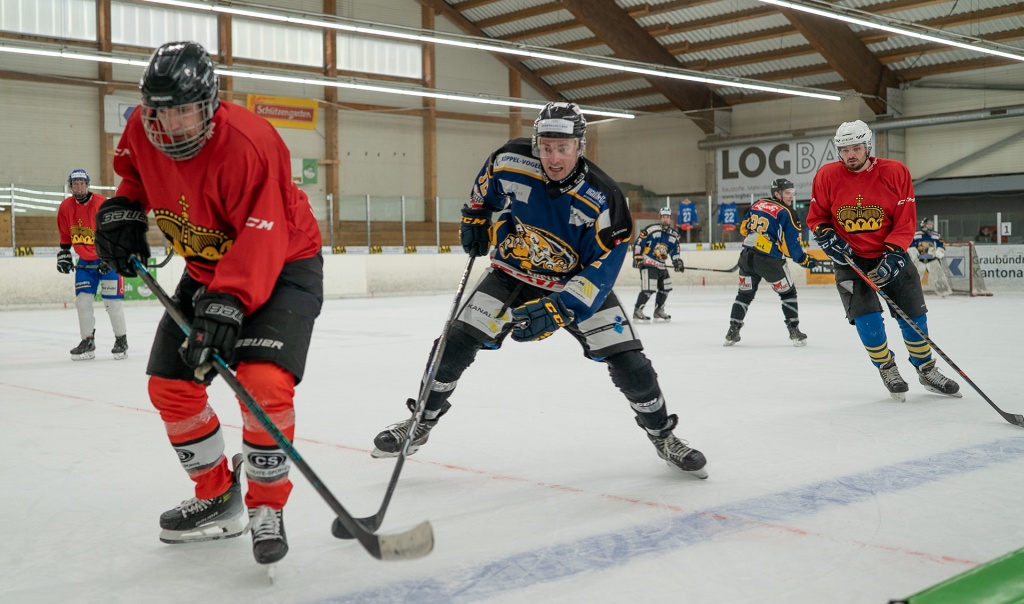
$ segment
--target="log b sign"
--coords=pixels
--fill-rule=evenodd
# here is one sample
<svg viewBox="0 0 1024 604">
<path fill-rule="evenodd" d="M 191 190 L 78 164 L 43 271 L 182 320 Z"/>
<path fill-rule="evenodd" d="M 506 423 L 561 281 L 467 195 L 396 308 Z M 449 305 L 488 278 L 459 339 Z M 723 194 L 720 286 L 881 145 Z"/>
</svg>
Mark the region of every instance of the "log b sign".
<svg viewBox="0 0 1024 604">
<path fill-rule="evenodd" d="M 804 202 L 809 200 L 814 175 L 820 166 L 837 158 L 833 144 L 827 136 L 813 139 L 796 139 L 788 141 L 719 148 L 717 152 L 717 189 L 720 200 L 736 199 L 749 200 L 752 194 L 755 199 L 770 196 L 770 186 L 772 181 L 779 178 L 785 178 L 794 182 L 797 200 Z"/>
</svg>

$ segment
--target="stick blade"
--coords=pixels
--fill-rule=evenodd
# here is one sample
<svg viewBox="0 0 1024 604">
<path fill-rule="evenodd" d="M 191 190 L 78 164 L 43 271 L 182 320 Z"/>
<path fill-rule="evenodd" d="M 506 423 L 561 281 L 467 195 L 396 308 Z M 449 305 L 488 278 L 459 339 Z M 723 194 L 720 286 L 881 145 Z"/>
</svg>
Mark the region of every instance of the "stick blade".
<svg viewBox="0 0 1024 604">
<path fill-rule="evenodd" d="M 432 527 L 429 521 L 424 521 L 418 525 L 404 532 L 377 536 L 380 555 L 379 559 L 387 561 L 400 560 L 410 560 L 424 557 L 433 551 L 434 539 Z"/>
</svg>

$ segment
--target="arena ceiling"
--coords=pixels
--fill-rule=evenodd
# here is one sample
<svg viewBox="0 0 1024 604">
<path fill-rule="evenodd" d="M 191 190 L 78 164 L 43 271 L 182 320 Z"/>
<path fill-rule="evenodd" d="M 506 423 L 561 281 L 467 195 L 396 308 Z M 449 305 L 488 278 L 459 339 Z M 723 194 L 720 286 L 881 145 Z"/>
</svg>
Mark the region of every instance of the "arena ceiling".
<svg viewBox="0 0 1024 604">
<path fill-rule="evenodd" d="M 677 67 L 707 73 L 858 94 L 875 113 L 886 113 L 886 90 L 928 76 L 976 70 L 1019 63 L 1012 59 L 992 56 L 853 25 L 751 0 L 488 0 L 418 0 L 456 24 L 465 34 L 509 42 Z M 544 60 L 495 55 L 550 100 L 564 99 L 582 104 L 647 112 L 696 112 L 777 98 L 776 94 L 637 75 Z M 846 0 L 836 5 L 1024 49 L 1024 0 Z M 709 120 L 696 120 L 703 129 L 711 128 Z"/>
</svg>

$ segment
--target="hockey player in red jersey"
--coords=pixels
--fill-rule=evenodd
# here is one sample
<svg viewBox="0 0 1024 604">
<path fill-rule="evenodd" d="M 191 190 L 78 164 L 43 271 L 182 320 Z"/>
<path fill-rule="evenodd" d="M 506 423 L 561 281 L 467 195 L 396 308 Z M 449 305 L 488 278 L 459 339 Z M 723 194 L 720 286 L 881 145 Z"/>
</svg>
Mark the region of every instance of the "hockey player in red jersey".
<svg viewBox="0 0 1024 604">
<path fill-rule="evenodd" d="M 322 305 L 323 279 L 320 232 L 305 194 L 292 183 L 289 151 L 271 124 L 241 106 L 218 102 L 219 83 L 210 55 L 195 42 L 175 42 L 162 45 L 153 55 L 141 81 L 142 104 L 129 119 L 114 157 L 114 168 L 123 179 L 115 196 L 104 204 L 97 215 L 99 255 L 123 275 L 134 275 L 132 256 L 144 259 L 150 254 L 145 239 L 149 211 L 170 245 L 187 263 L 174 295 L 181 310 L 192 322 L 187 340 L 171 317 L 165 314 L 158 328 L 147 369 L 150 398 L 164 421 L 168 438 L 195 487 L 195 496 L 161 515 L 162 541 L 176 543 L 238 536 L 251 526 L 254 558 L 263 565 L 280 560 L 288 550 L 282 512 L 291 491 L 288 457 L 242 404 L 244 465 L 248 488 L 242 505 L 238 463 L 229 469 L 218 417 L 207 401 L 207 386 L 215 375 L 211 354 L 218 353 L 236 372 L 238 378 L 289 441 L 294 437 L 293 390 L 302 377 L 313 325 Z"/>
<path fill-rule="evenodd" d="M 845 261 L 847 256 L 910 317 L 923 333 L 928 334 L 927 311 L 918 272 L 908 260 L 907 251 L 916 231 L 916 205 L 910 172 L 900 161 L 871 157 L 872 131 L 862 120 L 840 124 L 834 139 L 840 161 L 823 165 L 815 175 L 807 221 L 817 243 L 833 262 L 837 286 L 849 322 L 855 325 L 862 342 L 892 398 L 904 401 L 909 387 L 900 375 L 885 334 L 880 301 L 876 293 Z M 906 321 L 891 311 L 900 327 L 911 362 L 919 376 L 919 381 L 928 391 L 959 397 L 959 384 L 940 373 L 931 354 L 931 348 Z"/>
<path fill-rule="evenodd" d="M 89 190 L 90 178 L 86 170 L 78 168 L 69 173 L 68 182 L 72 195 L 63 200 L 58 210 L 57 220 L 60 237 L 60 250 L 57 255 L 57 270 L 65 275 L 75 271 L 75 304 L 78 316 L 81 341 L 70 353 L 72 360 L 89 360 L 95 358 L 95 318 L 93 302 L 96 293 L 99 288 L 115 337 L 114 345 L 111 351 L 115 359 L 127 359 L 127 348 L 126 323 L 123 309 L 124 279 L 98 258 L 95 247 L 96 212 L 107 198 Z M 79 257 L 77 264 L 73 262 L 71 252 L 72 246 Z"/>
</svg>

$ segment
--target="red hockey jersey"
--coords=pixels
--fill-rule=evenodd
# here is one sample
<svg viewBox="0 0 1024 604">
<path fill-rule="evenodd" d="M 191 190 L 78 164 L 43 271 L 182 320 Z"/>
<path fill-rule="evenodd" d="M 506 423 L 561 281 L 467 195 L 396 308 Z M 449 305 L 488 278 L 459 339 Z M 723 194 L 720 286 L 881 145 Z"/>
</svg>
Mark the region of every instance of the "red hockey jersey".
<svg viewBox="0 0 1024 604">
<path fill-rule="evenodd" d="M 840 161 L 823 164 L 813 179 L 811 200 L 807 218 L 808 227 L 812 230 L 820 224 L 831 226 L 850 244 L 856 255 L 865 258 L 876 258 L 884 254 L 886 242 L 906 251 L 913 239 L 916 228 L 916 206 L 912 180 L 909 170 L 900 161 L 871 157 L 869 167 L 859 172 L 852 172 Z"/>
<path fill-rule="evenodd" d="M 96 193 L 90 193 L 90 199 L 84 204 L 80 203 L 72 196 L 65 198 L 60 205 L 58 210 L 57 219 L 61 245 L 72 245 L 75 251 L 83 260 L 92 261 L 99 260 L 95 248 L 95 237 L 96 213 L 100 206 L 107 198 Z"/>
<path fill-rule="evenodd" d="M 240 299 L 247 314 L 258 308 L 268 299 L 284 263 L 315 256 L 321 249 L 321 234 L 306 195 L 291 180 L 290 152 L 272 125 L 245 108 L 223 101 L 214 116 L 210 139 L 195 157 L 182 161 L 172 160 L 154 147 L 148 140 L 137 110 L 129 119 L 114 156 L 114 170 L 123 177 L 116 194 L 139 201 L 154 214 L 157 225 L 175 251 L 185 259 L 189 276 L 206 285 L 210 291 L 229 293 Z"/>
</svg>

